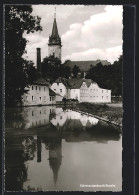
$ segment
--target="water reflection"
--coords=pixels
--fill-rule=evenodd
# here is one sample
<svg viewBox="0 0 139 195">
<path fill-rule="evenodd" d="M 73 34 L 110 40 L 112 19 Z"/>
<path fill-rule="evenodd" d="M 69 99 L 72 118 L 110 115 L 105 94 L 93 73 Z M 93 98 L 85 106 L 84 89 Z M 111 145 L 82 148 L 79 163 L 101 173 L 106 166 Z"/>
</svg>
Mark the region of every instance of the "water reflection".
<svg viewBox="0 0 139 195">
<path fill-rule="evenodd" d="M 6 125 L 5 136 L 6 136 L 5 143 L 5 167 L 6 171 L 5 176 L 5 187 L 6 191 L 35 191 L 58 190 L 91 190 L 89 189 L 81 189 L 80 184 L 82 183 L 95 181 L 101 184 L 115 182 L 117 185 L 117 189 L 111 189 L 116 191 L 121 189 L 121 136 L 116 127 L 108 125 L 107 123 L 103 123 L 97 119 L 80 113 L 69 110 L 64 110 L 61 108 L 57 108 L 53 106 L 42 107 L 30 107 L 11 109 L 12 108 L 6 110 L 6 120 L 5 127 Z M 108 166 L 117 158 L 117 164 L 115 168 L 117 172 L 113 174 L 113 169 Z M 104 168 L 100 174 L 98 171 L 103 165 Z M 89 171 L 89 167 L 94 170 L 93 174 Z M 107 177 L 103 178 L 104 173 L 107 172 Z M 103 157 L 106 153 L 107 158 Z M 78 167 L 75 166 L 78 161 Z M 93 169 L 90 167 L 94 164 Z M 104 190 L 102 189 L 95 189 L 98 190 Z M 104 166 L 102 163 L 104 160 Z M 96 171 L 95 173 L 94 167 Z"/>
</svg>

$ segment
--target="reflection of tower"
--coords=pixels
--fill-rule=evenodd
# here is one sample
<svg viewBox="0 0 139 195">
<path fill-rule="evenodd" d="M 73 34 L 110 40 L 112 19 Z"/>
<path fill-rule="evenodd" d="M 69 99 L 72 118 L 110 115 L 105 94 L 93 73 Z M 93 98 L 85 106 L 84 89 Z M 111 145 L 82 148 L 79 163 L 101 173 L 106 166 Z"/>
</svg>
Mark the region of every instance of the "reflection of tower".
<svg viewBox="0 0 139 195">
<path fill-rule="evenodd" d="M 61 165 L 62 159 L 62 143 L 61 139 L 56 139 L 52 140 L 52 141 L 49 146 L 49 164 L 52 170 L 53 170 L 53 174 L 55 186 L 56 186 L 56 184 L 58 177 L 58 172 Z"/>
<path fill-rule="evenodd" d="M 41 162 L 41 137 L 39 136 L 37 136 L 37 162 Z"/>
</svg>

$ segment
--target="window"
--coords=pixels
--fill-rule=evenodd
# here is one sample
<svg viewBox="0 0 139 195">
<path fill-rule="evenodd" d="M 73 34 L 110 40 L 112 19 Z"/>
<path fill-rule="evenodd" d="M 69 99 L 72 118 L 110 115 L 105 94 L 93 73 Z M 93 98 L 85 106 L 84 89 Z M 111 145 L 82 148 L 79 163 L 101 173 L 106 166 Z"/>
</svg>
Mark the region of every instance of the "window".
<svg viewBox="0 0 139 195">
<path fill-rule="evenodd" d="M 41 110 L 40 113 L 41 115 Z"/>
<path fill-rule="evenodd" d="M 41 90 L 41 86 L 39 86 L 39 90 Z"/>
<path fill-rule="evenodd" d="M 34 112 L 32 110 L 32 116 L 34 116 Z"/>
<path fill-rule="evenodd" d="M 95 99 L 95 96 L 94 97 Z"/>
<path fill-rule="evenodd" d="M 60 89 L 60 92 L 62 92 L 62 89 Z"/>
<path fill-rule="evenodd" d="M 103 95 L 102 98 L 103 100 Z"/>
<path fill-rule="evenodd" d="M 39 98 L 40 102 L 42 99 L 40 96 Z"/>
<path fill-rule="evenodd" d="M 60 119 L 62 119 L 62 116 L 60 116 Z"/>
<path fill-rule="evenodd" d="M 32 101 L 34 101 L 34 96 L 32 96 Z"/>
<path fill-rule="evenodd" d="M 44 90 L 45 92 L 45 88 L 44 86 Z"/>
<path fill-rule="evenodd" d="M 36 89 L 37 91 L 37 87 L 36 85 Z"/>
<path fill-rule="evenodd" d="M 102 92 L 103 94 L 103 89 Z"/>
<path fill-rule="evenodd" d="M 57 90 L 55 89 L 54 89 L 55 91 Z"/>
<path fill-rule="evenodd" d="M 32 89 L 33 91 L 33 87 L 32 85 Z"/>
<path fill-rule="evenodd" d="M 59 85 L 59 83 L 56 84 Z"/>
<path fill-rule="evenodd" d="M 50 96 L 50 100 L 51 102 L 51 98 Z"/>
</svg>

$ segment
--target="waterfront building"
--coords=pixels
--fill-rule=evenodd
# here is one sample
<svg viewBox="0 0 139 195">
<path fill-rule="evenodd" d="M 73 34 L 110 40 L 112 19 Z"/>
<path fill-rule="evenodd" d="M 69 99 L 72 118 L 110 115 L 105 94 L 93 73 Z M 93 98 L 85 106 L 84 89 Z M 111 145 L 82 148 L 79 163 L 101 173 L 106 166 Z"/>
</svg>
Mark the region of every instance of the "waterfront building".
<svg viewBox="0 0 139 195">
<path fill-rule="evenodd" d="M 65 99 L 69 99 L 69 94 L 70 92 L 68 84 L 68 80 L 64 78 L 60 78 L 62 77 L 59 78 L 55 81 L 53 82 L 50 88 L 57 94 L 58 94 L 62 97 L 67 98 Z"/>
<path fill-rule="evenodd" d="M 56 99 L 54 93 L 55 92 L 52 92 L 49 88 L 49 84 L 46 80 L 42 78 L 39 78 L 33 82 L 30 86 L 26 88 L 27 92 L 28 93 L 24 93 L 22 97 L 22 105 L 24 106 L 41 105 L 45 105 L 54 104 L 56 103 Z"/>
<path fill-rule="evenodd" d="M 72 99 L 76 99 L 80 102 L 100 103 L 106 103 L 111 102 L 111 90 L 100 88 L 97 83 L 93 81 L 90 79 L 70 79 L 68 80 L 70 87 L 70 98 Z"/>
</svg>

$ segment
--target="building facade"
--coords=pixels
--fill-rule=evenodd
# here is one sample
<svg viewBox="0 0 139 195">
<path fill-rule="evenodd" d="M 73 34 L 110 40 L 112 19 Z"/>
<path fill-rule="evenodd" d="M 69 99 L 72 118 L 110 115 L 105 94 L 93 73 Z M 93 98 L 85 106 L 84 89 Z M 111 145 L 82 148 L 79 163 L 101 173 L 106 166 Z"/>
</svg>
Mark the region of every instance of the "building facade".
<svg viewBox="0 0 139 195">
<path fill-rule="evenodd" d="M 69 99 L 69 94 L 70 96 L 69 92 L 70 93 L 68 85 L 68 83 L 67 79 L 61 78 L 62 77 L 58 78 L 55 82 L 54 81 L 50 88 L 57 94 L 58 94 L 63 97 L 62 100 L 64 98 Z"/>
<path fill-rule="evenodd" d="M 78 99 L 79 102 L 83 102 L 98 103 L 107 103 L 111 102 L 111 90 L 105 89 L 100 88 L 97 83 L 94 82 L 90 79 L 69 79 L 70 91 L 70 99 Z"/>
<path fill-rule="evenodd" d="M 51 93 L 49 89 L 49 84 L 42 78 L 40 78 L 35 81 L 34 81 L 32 85 L 30 85 L 27 89 L 26 87 L 27 93 L 24 93 L 22 97 L 22 105 L 25 106 L 42 105 L 47 105 L 56 104 L 56 99 L 55 95 Z"/>
</svg>

